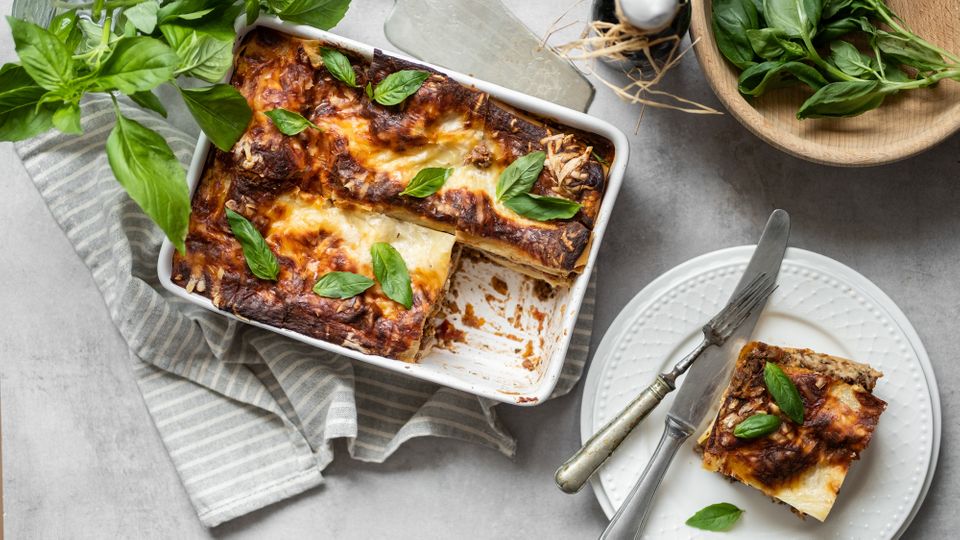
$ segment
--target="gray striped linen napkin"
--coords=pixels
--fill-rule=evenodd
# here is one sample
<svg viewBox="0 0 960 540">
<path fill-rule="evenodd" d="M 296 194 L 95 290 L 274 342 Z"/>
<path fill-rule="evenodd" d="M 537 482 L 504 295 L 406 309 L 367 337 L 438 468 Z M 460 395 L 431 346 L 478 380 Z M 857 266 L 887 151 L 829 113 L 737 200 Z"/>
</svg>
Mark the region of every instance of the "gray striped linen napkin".
<svg viewBox="0 0 960 540">
<path fill-rule="evenodd" d="M 110 99 L 96 96 L 83 102 L 83 135 L 67 137 L 54 131 L 15 147 L 50 212 L 91 272 L 113 320 L 130 348 L 129 359 L 141 392 L 161 438 L 203 525 L 210 527 L 294 495 L 323 482 L 321 472 L 333 458 L 332 438 L 345 438 L 351 458 L 381 463 L 408 439 L 420 436 L 450 437 L 491 447 L 513 457 L 516 442 L 496 418 L 495 402 L 357 362 L 221 316 L 177 298 L 162 289 L 157 278 L 157 256 L 163 236 L 114 180 L 103 149 L 114 120 Z M 595 286 L 591 282 L 554 397 L 567 393 L 581 376 L 588 352 L 593 316 Z M 187 165 L 197 141 L 162 119 L 123 103 L 124 114 L 164 135 L 182 164 Z"/>
</svg>

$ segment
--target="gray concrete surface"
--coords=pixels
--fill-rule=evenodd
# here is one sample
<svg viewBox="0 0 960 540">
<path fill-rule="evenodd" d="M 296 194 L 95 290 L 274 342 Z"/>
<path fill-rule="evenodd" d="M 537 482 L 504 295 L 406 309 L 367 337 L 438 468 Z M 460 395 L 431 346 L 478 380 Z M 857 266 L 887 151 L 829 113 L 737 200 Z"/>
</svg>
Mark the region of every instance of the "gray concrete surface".
<svg viewBox="0 0 960 540">
<path fill-rule="evenodd" d="M 328 470 L 326 486 L 209 531 L 200 526 L 153 428 L 129 372 L 124 343 L 112 325 L 91 278 L 48 213 L 8 143 L 0 145 L 0 217 L 0 321 L 0 405 L 2 409 L 4 525 L 7 538 L 292 538 L 593 538 L 602 529 L 604 518 L 589 489 L 573 497 L 560 493 L 552 484 L 553 469 L 578 446 L 579 386 L 575 394 L 530 409 L 500 407 L 505 422 L 519 439 L 519 453 L 513 462 L 490 450 L 446 440 L 413 440 L 382 466 L 353 462 L 343 453 Z M 810 164 L 782 154 L 756 139 L 729 116 L 706 117 L 648 109 L 633 142 L 629 170 L 600 259 L 596 346 L 604 329 L 633 294 L 665 270 L 703 252 L 753 241 L 770 210 L 782 206 L 794 216 L 793 244 L 835 258 L 861 272 L 888 293 L 913 322 L 928 349 L 939 378 L 944 417 L 940 465 L 927 501 L 907 535 L 911 538 L 953 537 L 960 524 L 954 501 L 960 498 L 960 428 L 956 335 L 960 307 L 960 135 L 918 157 L 885 167 L 849 171 Z M 350 37 L 388 47 L 380 27 L 391 3 L 387 0 L 357 0 L 339 31 Z M 718 106 L 691 56 L 670 77 L 666 89 Z M 508 5 L 534 30 L 541 33 L 568 3 L 545 0 L 509 0 Z M 601 89 L 590 112 L 632 133 L 638 112 Z M 0 23 L 0 61 L 10 61 L 13 53 L 6 22 Z M 0 0 L 0 12 L 9 13 L 11 0 Z"/>
</svg>

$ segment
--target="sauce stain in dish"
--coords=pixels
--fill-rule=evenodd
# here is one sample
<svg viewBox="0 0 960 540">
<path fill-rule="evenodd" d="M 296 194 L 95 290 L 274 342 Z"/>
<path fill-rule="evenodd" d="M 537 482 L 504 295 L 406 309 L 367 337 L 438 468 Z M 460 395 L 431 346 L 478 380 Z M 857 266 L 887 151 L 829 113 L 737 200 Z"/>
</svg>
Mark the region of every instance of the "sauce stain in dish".
<svg viewBox="0 0 960 540">
<path fill-rule="evenodd" d="M 475 312 L 472 304 L 466 303 L 465 310 L 462 319 L 463 323 L 473 328 L 479 328 L 483 326 L 486 321 L 483 317 L 478 317 Z"/>
<path fill-rule="evenodd" d="M 466 340 L 466 333 L 456 328 L 450 321 L 445 319 L 436 328 L 435 333 L 437 340 L 437 346 L 450 350 L 454 342 L 464 343 Z"/>
<path fill-rule="evenodd" d="M 497 292 L 502 295 L 507 295 L 509 291 L 508 284 L 504 280 L 494 275 L 491 279 L 490 283 L 493 288 Z"/>
</svg>

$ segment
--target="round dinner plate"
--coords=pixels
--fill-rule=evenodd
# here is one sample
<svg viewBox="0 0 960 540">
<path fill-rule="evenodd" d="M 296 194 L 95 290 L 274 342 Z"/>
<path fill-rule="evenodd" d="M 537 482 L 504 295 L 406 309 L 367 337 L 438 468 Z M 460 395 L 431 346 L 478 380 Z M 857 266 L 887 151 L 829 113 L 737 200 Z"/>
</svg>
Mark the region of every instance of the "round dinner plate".
<svg viewBox="0 0 960 540">
<path fill-rule="evenodd" d="M 873 393 L 888 403 L 868 448 L 851 467 L 830 515 L 823 524 L 810 517 L 802 520 L 755 489 L 703 469 L 693 447 L 698 431 L 680 450 L 658 491 L 644 535 L 650 538 L 681 538 L 721 536 L 685 526 L 684 522 L 699 509 L 718 502 L 730 502 L 746 511 L 733 529 L 740 538 L 854 538 L 875 539 L 899 537 L 919 509 L 935 471 L 941 432 L 940 402 L 935 378 L 926 352 L 913 327 L 893 301 L 865 277 L 829 257 L 790 247 L 783 259 L 778 288 L 770 298 L 752 337 L 773 345 L 806 348 L 867 363 L 884 372 Z M 755 246 L 742 246 L 709 253 L 677 266 L 649 284 L 628 303 L 605 334 L 590 367 L 585 386 L 581 412 L 581 437 L 585 441 L 648 385 L 658 373 L 668 369 L 701 339 L 700 326 L 723 307 L 752 255 Z M 590 483 L 607 515 L 612 516 L 639 477 L 659 439 L 674 394 L 669 394 L 661 405 L 628 438 Z"/>
</svg>

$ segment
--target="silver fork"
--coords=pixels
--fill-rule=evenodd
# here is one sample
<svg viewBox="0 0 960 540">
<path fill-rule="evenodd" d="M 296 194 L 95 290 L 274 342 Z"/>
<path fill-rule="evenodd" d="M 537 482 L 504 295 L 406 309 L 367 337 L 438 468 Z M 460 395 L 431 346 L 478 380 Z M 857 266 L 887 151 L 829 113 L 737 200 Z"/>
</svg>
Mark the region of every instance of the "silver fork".
<svg viewBox="0 0 960 540">
<path fill-rule="evenodd" d="M 762 304 L 776 288 L 775 281 L 762 272 L 735 298 L 721 311 L 703 326 L 703 339 L 697 347 L 682 359 L 668 372 L 659 374 L 656 378 L 636 399 L 587 441 L 579 451 L 559 467 L 555 475 L 555 480 L 560 489 L 568 493 L 574 493 L 580 490 L 593 473 L 603 464 L 637 425 L 661 402 L 665 395 L 674 390 L 677 378 L 687 370 L 702 352 L 709 347 L 722 345 L 757 306 Z"/>
</svg>

